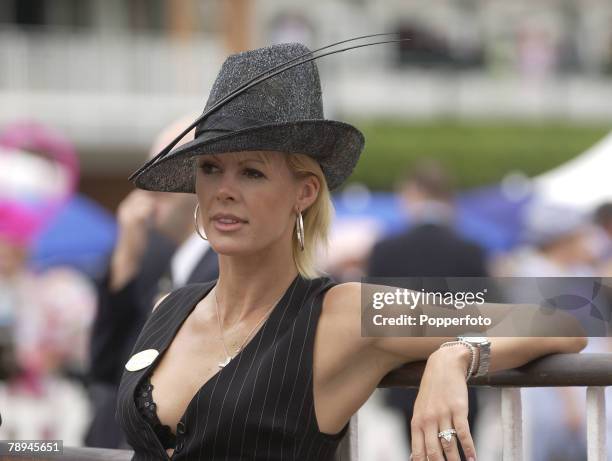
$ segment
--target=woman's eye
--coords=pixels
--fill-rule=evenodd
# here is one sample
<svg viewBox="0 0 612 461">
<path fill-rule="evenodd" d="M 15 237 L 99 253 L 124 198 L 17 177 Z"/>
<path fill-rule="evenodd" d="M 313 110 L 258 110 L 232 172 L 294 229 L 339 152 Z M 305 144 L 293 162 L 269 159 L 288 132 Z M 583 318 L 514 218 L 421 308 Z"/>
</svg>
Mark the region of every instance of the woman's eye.
<svg viewBox="0 0 612 461">
<path fill-rule="evenodd" d="M 200 168 L 204 174 L 208 175 L 217 173 L 221 171 L 219 167 L 215 164 L 208 162 L 200 164 Z M 265 178 L 264 174 L 257 170 L 252 168 L 246 168 L 242 171 L 244 175 L 249 178 L 254 179 Z"/>
<path fill-rule="evenodd" d="M 217 166 L 211 163 L 206 162 L 206 163 L 201 164 L 200 168 L 204 173 L 205 174 L 211 174 L 216 172 L 219 170 Z"/>
<path fill-rule="evenodd" d="M 248 168 L 244 170 L 244 173 L 247 177 L 256 179 L 259 178 L 264 178 L 265 176 L 259 171 L 255 169 L 249 168 Z"/>
</svg>

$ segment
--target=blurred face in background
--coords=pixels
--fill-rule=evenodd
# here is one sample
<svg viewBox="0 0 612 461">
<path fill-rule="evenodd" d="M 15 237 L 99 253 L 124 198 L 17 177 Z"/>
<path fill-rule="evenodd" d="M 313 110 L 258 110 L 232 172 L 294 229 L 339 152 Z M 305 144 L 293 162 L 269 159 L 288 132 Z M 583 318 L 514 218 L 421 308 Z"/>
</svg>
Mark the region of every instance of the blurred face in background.
<svg viewBox="0 0 612 461">
<path fill-rule="evenodd" d="M 451 176 L 443 166 L 435 161 L 431 160 L 422 160 L 415 164 L 400 186 L 400 194 L 404 209 L 414 217 L 433 214 L 446 219 L 452 218 L 453 184 Z"/>
<path fill-rule="evenodd" d="M 176 242 L 180 242 L 193 232 L 193 213 L 197 201 L 193 194 L 181 193 L 159 192 L 146 192 L 152 194 L 154 200 L 152 220 L 152 225 L 162 234 Z"/>
</svg>

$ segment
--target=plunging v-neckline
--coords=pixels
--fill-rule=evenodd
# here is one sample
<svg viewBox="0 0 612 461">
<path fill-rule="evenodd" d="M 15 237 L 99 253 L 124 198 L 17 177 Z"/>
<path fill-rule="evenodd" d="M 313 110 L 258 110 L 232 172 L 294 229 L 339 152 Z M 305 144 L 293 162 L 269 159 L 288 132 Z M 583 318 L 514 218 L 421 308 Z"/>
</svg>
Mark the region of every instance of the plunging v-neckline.
<svg viewBox="0 0 612 461">
<path fill-rule="evenodd" d="M 178 422 L 184 422 L 185 418 L 194 403 L 210 384 L 214 381 L 218 381 L 224 371 L 229 372 L 239 361 L 242 355 L 251 349 L 255 343 L 261 342 L 261 337 L 268 324 L 272 323 L 273 318 L 275 322 L 280 312 L 279 305 L 284 304 L 285 299 L 291 288 L 297 283 L 300 276 L 298 274 L 287 288 L 272 310 L 270 314 L 253 337 L 240 350 L 230 361 L 226 366 L 222 367 L 199 387 L 188 403 L 180 417 Z M 148 368 L 147 372 L 142 374 L 135 384 L 137 388 L 146 376 L 151 377 L 161 359 L 169 348 L 177 334 L 187 319 L 193 312 L 195 308 L 212 290 L 218 284 L 215 282 L 200 296 L 192 303 L 184 317 L 173 330 L 167 341 L 160 347 L 159 354 Z M 155 433 L 155 438 L 157 443 L 164 453 L 167 453 Z M 176 435 L 177 428 L 170 426 Z"/>
</svg>

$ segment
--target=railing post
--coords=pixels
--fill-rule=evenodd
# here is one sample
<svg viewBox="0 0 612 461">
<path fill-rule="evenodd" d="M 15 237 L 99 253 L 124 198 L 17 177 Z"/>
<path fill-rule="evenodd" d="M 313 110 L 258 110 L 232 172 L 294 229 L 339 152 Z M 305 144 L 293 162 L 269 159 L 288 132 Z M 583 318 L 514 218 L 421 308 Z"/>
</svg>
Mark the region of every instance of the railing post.
<svg viewBox="0 0 612 461">
<path fill-rule="evenodd" d="M 502 388 L 501 399 L 502 424 L 503 440 L 503 461 L 523 461 L 523 422 L 522 411 L 521 388 L 511 388 Z"/>
<path fill-rule="evenodd" d="M 605 387 L 597 387 L 593 386 L 587 388 L 587 443 L 588 461 L 606 461 L 606 414 Z"/>
</svg>

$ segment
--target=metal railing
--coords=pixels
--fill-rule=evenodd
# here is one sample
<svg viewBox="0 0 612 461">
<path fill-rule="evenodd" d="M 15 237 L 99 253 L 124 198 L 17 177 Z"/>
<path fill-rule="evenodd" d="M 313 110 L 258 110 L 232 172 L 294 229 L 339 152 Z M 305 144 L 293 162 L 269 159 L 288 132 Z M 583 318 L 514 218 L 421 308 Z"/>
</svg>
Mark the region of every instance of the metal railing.
<svg viewBox="0 0 612 461">
<path fill-rule="evenodd" d="M 494 373 L 487 377 L 473 379 L 468 383 L 473 386 L 502 388 L 502 402 L 501 406 L 504 450 L 503 461 L 523 461 L 523 431 L 521 387 L 561 387 L 572 386 L 587 387 L 587 439 L 588 461 L 606 461 L 606 420 L 605 387 L 612 385 L 612 354 L 584 354 L 559 354 L 540 358 L 520 368 Z M 126 461 L 131 459 L 132 451 L 88 448 L 65 448 L 61 459 L 67 461 Z M 425 364 L 424 362 L 406 364 L 388 374 L 380 383 L 378 387 L 418 387 Z M 336 455 L 336 461 L 358 461 L 357 430 L 357 414 L 351 418 L 349 432 L 341 442 Z M 43 457 L 29 458 L 22 456 L 5 456 L 1 460 L 12 461 L 23 461 L 28 459 L 45 460 L 55 460 L 59 457 Z M 0 442 L 0 453 L 6 453 L 6 442 Z"/>
<path fill-rule="evenodd" d="M 540 358 L 520 368 L 494 373 L 489 376 L 470 380 L 469 384 L 473 386 L 483 386 L 501 388 L 501 411 L 503 435 L 503 461 L 523 461 L 523 427 L 521 387 L 587 387 L 587 445 L 588 461 L 606 461 L 606 419 L 605 388 L 612 385 L 612 354 L 594 353 L 583 354 L 558 354 Z M 383 379 L 378 387 L 390 387 L 394 386 L 415 387 L 419 385 L 425 363 L 412 363 L 395 370 Z"/>
</svg>

